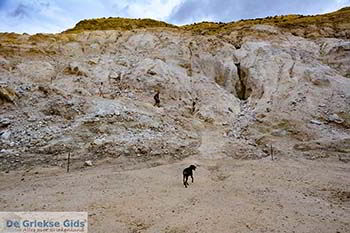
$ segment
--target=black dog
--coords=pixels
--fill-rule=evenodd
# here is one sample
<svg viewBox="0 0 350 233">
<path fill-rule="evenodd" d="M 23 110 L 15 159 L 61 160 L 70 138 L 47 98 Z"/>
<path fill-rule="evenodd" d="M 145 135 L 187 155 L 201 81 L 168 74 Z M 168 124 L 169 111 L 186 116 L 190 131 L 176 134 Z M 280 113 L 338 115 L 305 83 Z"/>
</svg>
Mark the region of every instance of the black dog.
<svg viewBox="0 0 350 233">
<path fill-rule="evenodd" d="M 184 169 L 183 172 L 183 183 L 186 189 L 189 184 L 188 183 L 188 177 L 190 176 L 192 180 L 192 184 L 194 180 L 193 175 L 193 170 L 197 169 L 196 168 L 196 166 L 194 165 L 190 165 L 190 166 Z"/>
</svg>

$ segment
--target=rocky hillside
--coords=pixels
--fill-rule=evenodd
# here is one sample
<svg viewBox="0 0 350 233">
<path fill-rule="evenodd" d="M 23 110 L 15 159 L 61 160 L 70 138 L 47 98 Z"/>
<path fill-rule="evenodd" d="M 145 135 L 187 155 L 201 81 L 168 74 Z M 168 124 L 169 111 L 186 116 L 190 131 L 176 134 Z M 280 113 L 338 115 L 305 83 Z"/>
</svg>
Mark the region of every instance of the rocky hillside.
<svg viewBox="0 0 350 233">
<path fill-rule="evenodd" d="M 117 163 L 123 168 L 138 166 L 153 166 L 178 160 L 200 152 L 212 157 L 223 156 L 245 159 L 254 159 L 268 156 L 271 145 L 279 156 L 304 156 L 311 159 L 328 157 L 344 160 L 350 159 L 350 8 L 345 8 L 337 12 L 320 16 L 281 16 L 226 24 L 206 23 L 178 27 L 150 20 L 105 19 L 81 21 L 75 28 L 60 34 L 23 35 L 6 33 L 0 36 L 0 170 L 4 171 L 33 166 L 65 166 L 67 154 L 71 153 L 74 166 L 82 166 L 87 159 L 96 163 L 110 161 Z M 221 142 L 220 148 L 201 148 L 201 143 L 210 132 Z M 160 90 L 160 107 L 154 106 L 153 95 Z"/>
</svg>

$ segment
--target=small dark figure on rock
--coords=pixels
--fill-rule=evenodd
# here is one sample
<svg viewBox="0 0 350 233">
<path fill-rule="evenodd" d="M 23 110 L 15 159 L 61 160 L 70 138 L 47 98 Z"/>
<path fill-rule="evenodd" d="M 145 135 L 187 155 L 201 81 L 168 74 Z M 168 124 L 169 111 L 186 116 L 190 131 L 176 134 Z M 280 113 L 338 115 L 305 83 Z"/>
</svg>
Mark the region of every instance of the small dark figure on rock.
<svg viewBox="0 0 350 233">
<path fill-rule="evenodd" d="M 190 166 L 184 169 L 183 172 L 183 183 L 186 189 L 189 184 L 188 183 L 188 177 L 191 177 L 192 181 L 192 183 L 194 182 L 193 173 L 193 172 L 196 168 L 196 166 L 194 165 L 190 165 Z"/>
<path fill-rule="evenodd" d="M 99 96 L 103 96 L 103 82 L 100 83 L 99 92 Z"/>
<path fill-rule="evenodd" d="M 192 109 L 191 110 L 192 114 L 194 114 L 196 110 L 196 106 L 198 99 L 199 98 L 195 98 L 192 102 Z"/>
<path fill-rule="evenodd" d="M 196 103 L 194 100 L 192 103 L 192 114 L 194 114 L 196 109 Z"/>
<path fill-rule="evenodd" d="M 154 96 L 155 103 L 154 106 L 160 107 L 160 98 L 159 94 L 160 96 L 160 92 L 158 89 L 156 93 Z"/>
</svg>

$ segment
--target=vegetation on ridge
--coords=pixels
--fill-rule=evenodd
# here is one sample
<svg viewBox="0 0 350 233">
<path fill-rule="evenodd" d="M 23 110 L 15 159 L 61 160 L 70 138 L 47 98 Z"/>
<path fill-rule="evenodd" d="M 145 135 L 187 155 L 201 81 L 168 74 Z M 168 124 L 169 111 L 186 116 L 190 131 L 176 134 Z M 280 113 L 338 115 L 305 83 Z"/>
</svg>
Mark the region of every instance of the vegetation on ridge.
<svg viewBox="0 0 350 233">
<path fill-rule="evenodd" d="M 138 19 L 122 18 L 118 17 L 114 18 L 113 16 L 108 18 L 90 19 L 80 21 L 74 28 L 64 31 L 69 33 L 72 32 L 76 33 L 84 31 L 99 30 L 128 30 L 145 28 L 149 28 L 166 27 L 175 28 L 176 26 L 160 21 L 155 20 L 151 19 Z"/>
<path fill-rule="evenodd" d="M 291 29 L 302 28 L 307 27 L 312 25 L 319 26 L 329 26 L 333 27 L 339 24 L 350 24 L 350 7 L 346 7 L 334 12 L 326 14 L 320 15 L 311 16 L 295 15 L 295 14 L 280 16 L 275 16 L 271 17 L 242 20 L 236 22 L 224 23 L 203 22 L 199 23 L 195 23 L 190 25 L 186 25 L 181 27 L 187 31 L 191 31 L 198 34 L 214 34 L 222 32 L 231 31 L 234 29 L 239 28 L 260 24 L 265 24 L 279 27 L 287 29 Z"/>
<path fill-rule="evenodd" d="M 45 34 L 39 33 L 35 35 L 25 35 L 30 37 L 30 41 L 34 43 L 47 40 L 51 38 L 57 39 L 56 35 L 61 39 L 69 40 L 77 34 L 85 31 L 108 30 L 117 30 L 124 31 L 147 28 L 172 29 L 188 32 L 199 35 L 213 35 L 229 33 L 235 30 L 248 29 L 254 25 L 262 24 L 274 26 L 289 30 L 293 33 L 293 31 L 301 29 L 305 30 L 305 36 L 302 31 L 298 36 L 303 36 L 308 37 L 306 34 L 312 35 L 312 31 L 309 27 L 313 27 L 319 30 L 324 29 L 330 29 L 334 31 L 323 35 L 325 37 L 336 37 L 349 38 L 348 33 L 344 32 L 344 29 L 350 29 L 350 7 L 346 7 L 331 13 L 321 15 L 309 16 L 298 15 L 272 16 L 261 18 L 241 20 L 234 22 L 227 23 L 217 22 L 208 22 L 194 23 L 189 25 L 179 26 L 174 25 L 164 22 L 151 19 L 137 19 L 114 17 L 83 20 L 77 23 L 75 27 L 67 30 L 60 34 Z M 16 44 L 21 42 L 19 39 L 19 34 L 13 33 L 0 33 L 0 48 L 2 43 Z M 339 33 L 344 34 L 339 37 Z M 338 32 L 338 36 L 334 34 Z"/>
<path fill-rule="evenodd" d="M 311 25 L 320 26 L 327 26 L 334 27 L 340 24 L 350 24 L 350 7 L 346 7 L 334 12 L 321 15 L 310 16 L 296 15 L 275 16 L 271 17 L 242 20 L 235 22 L 225 23 L 205 22 L 190 24 L 192 25 L 178 26 L 180 27 L 163 22 L 150 19 L 142 19 L 116 18 L 111 17 L 109 18 L 91 19 L 80 21 L 74 28 L 64 31 L 68 33 L 78 33 L 83 31 L 100 30 L 128 30 L 144 28 L 160 28 L 164 27 L 171 28 L 176 28 L 194 33 L 195 34 L 202 34 L 207 35 L 220 33 L 258 24 L 266 24 L 288 29 L 303 28 Z"/>
</svg>

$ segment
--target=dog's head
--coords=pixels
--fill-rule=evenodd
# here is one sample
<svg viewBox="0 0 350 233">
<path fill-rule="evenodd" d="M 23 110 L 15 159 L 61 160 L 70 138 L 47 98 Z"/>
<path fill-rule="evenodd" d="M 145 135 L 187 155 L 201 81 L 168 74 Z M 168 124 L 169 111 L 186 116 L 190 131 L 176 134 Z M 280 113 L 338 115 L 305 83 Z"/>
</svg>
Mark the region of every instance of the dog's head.
<svg viewBox="0 0 350 233">
<path fill-rule="evenodd" d="M 196 168 L 196 166 L 194 165 L 190 165 L 190 168 L 193 170 L 197 169 Z"/>
</svg>

